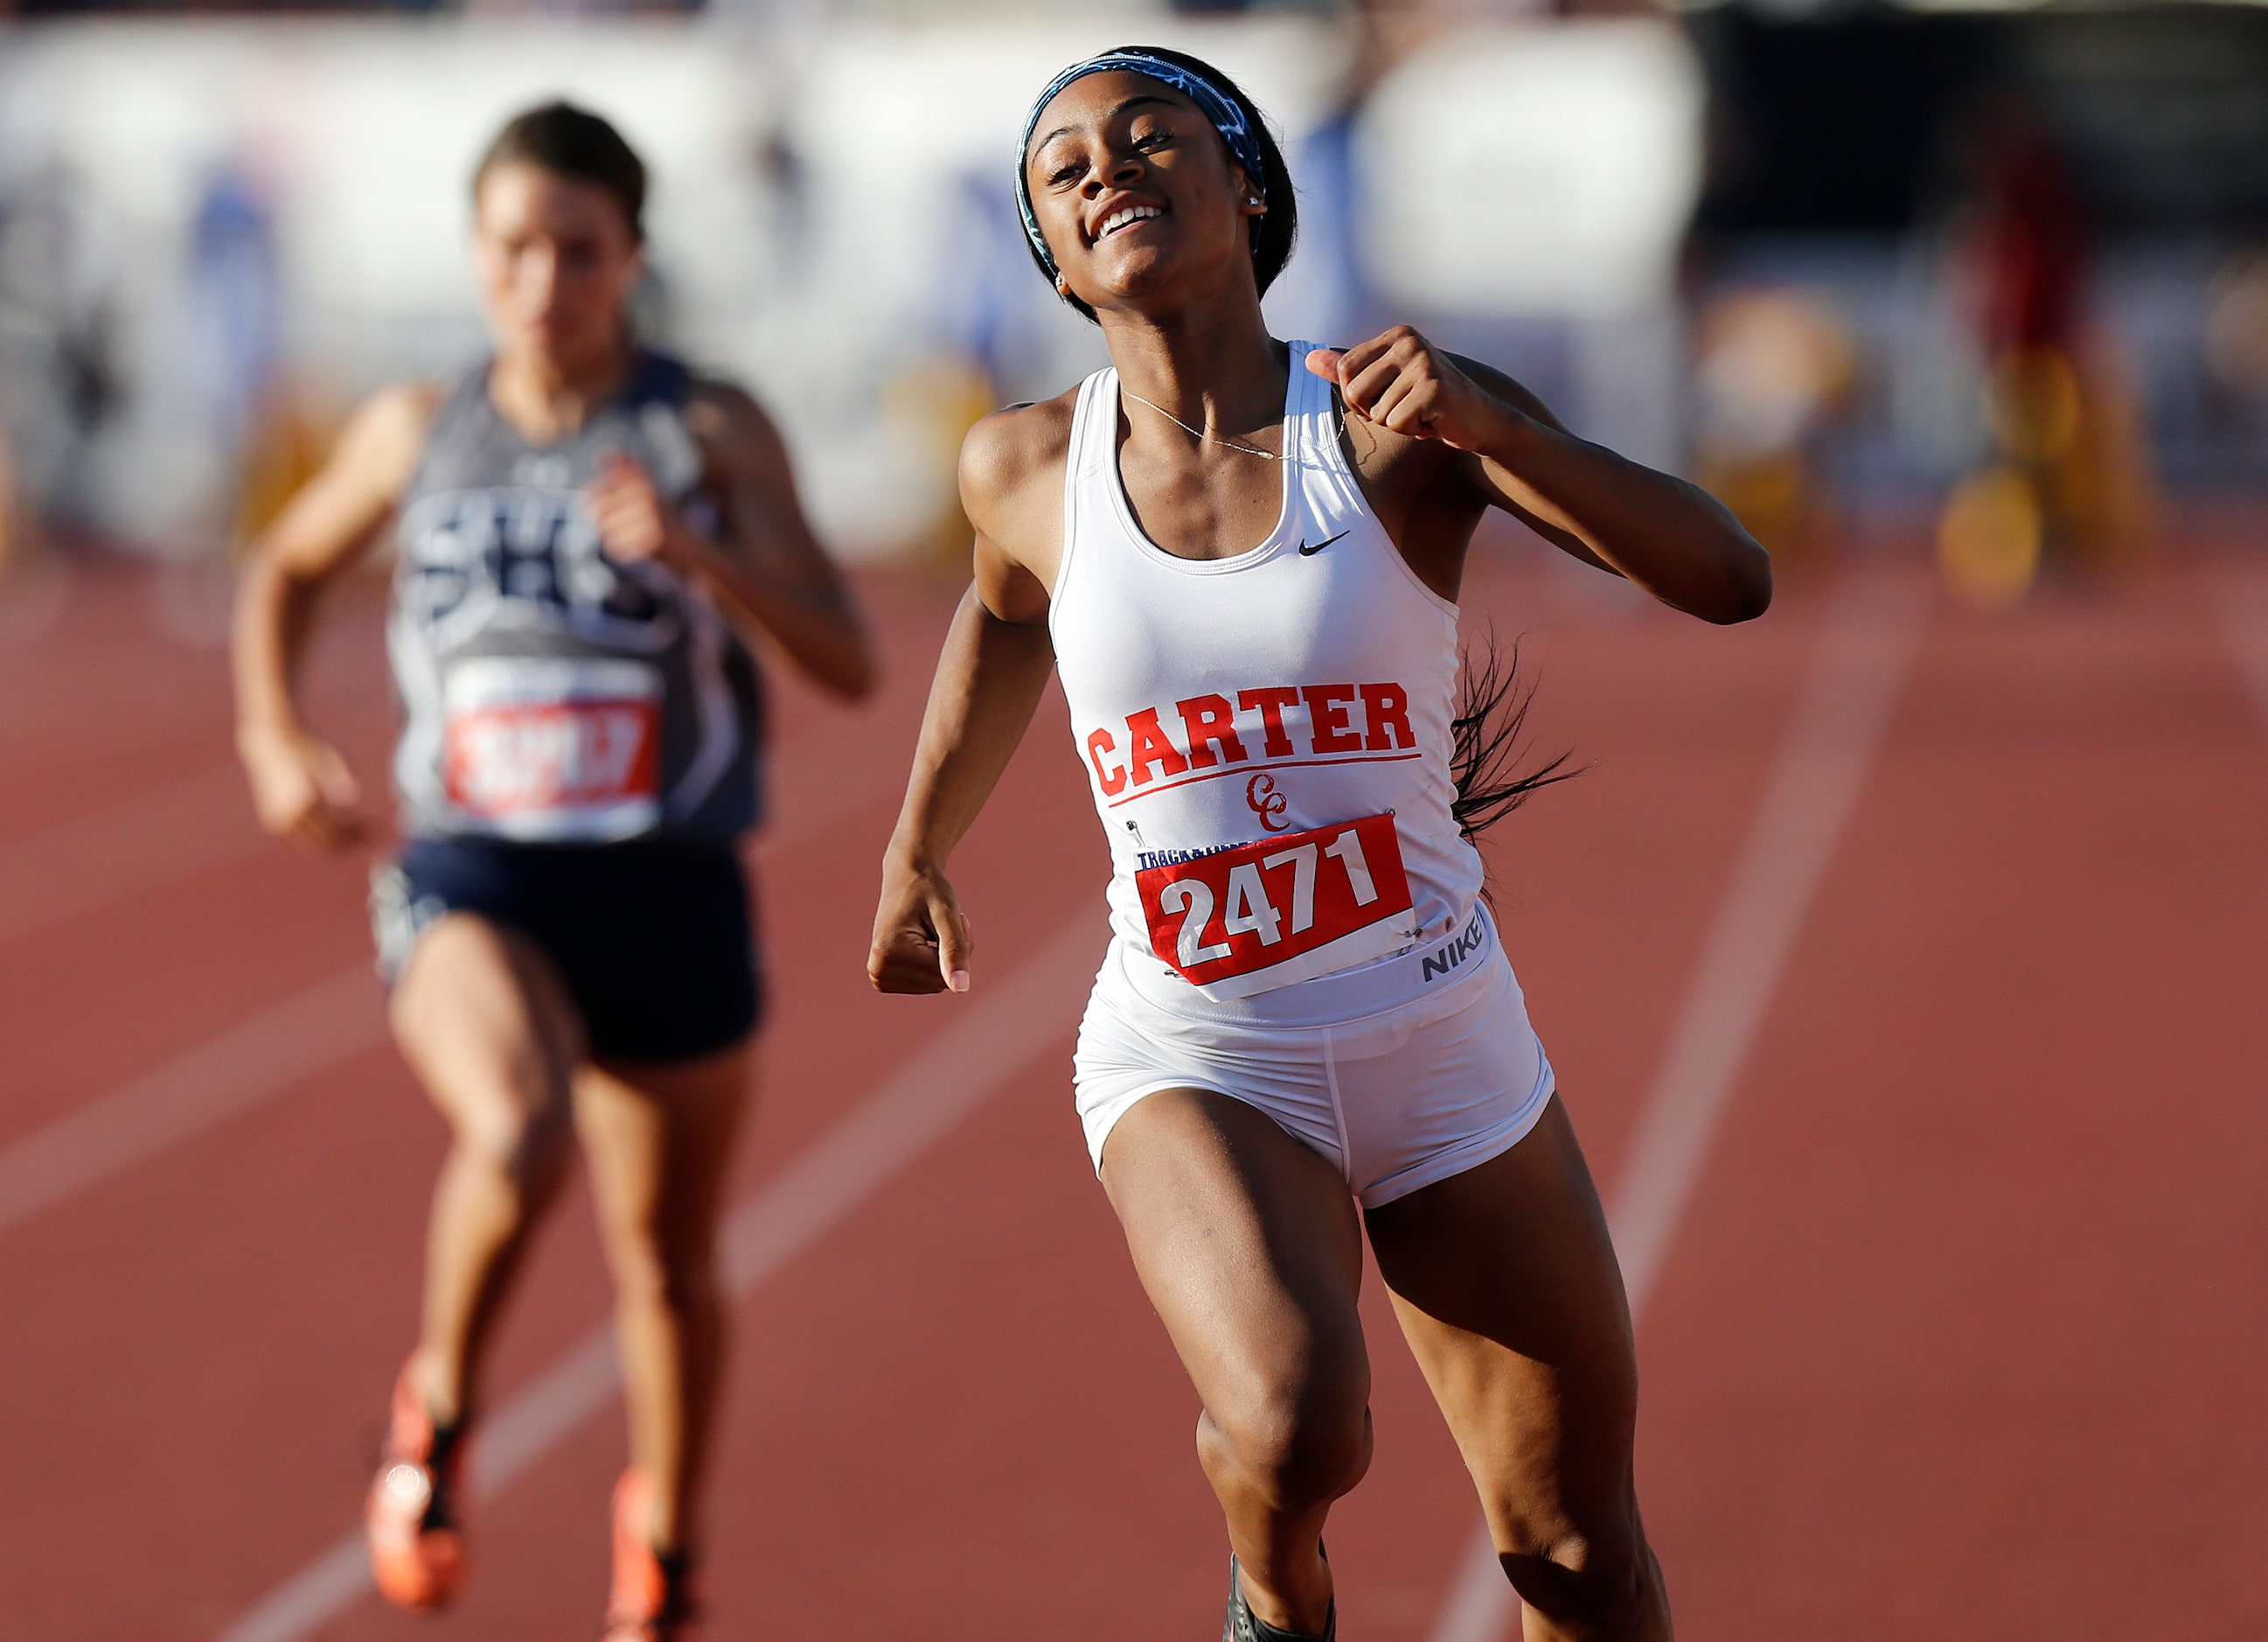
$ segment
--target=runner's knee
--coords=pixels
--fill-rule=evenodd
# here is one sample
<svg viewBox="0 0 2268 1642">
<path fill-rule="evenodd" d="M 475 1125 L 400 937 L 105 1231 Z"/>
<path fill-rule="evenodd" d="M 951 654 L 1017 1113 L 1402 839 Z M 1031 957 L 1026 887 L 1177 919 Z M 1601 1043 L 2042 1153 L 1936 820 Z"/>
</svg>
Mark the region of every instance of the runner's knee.
<svg viewBox="0 0 2268 1642">
<path fill-rule="evenodd" d="M 1242 1486 L 1255 1489 L 1278 1510 L 1298 1511 L 1329 1502 L 1352 1490 L 1368 1467 L 1371 1449 L 1371 1420 L 1366 1400 L 1355 1388 L 1279 1385 L 1256 1388 L 1248 1395 L 1222 1399 L 1223 1407 L 1210 1409 L 1199 1439 L 1211 1470 L 1225 1463 Z"/>
<path fill-rule="evenodd" d="M 454 1126 L 457 1145 L 523 1191 L 541 1191 L 556 1182 L 569 1160 L 574 1135 L 570 1113 L 563 1100 L 528 1101 L 502 1095 L 482 1101 L 458 1115 Z"/>
<path fill-rule="evenodd" d="M 1563 1628 L 1605 1642 L 1639 1636 L 1654 1606 L 1650 1598 L 1660 1577 L 1632 1507 L 1584 1528 L 1560 1522 L 1514 1530 L 1514 1543 L 1522 1548 L 1500 1556 L 1508 1577 L 1524 1602 Z"/>
<path fill-rule="evenodd" d="M 608 1229 L 608 1253 L 619 1297 L 627 1304 L 656 1307 L 680 1317 L 715 1307 L 719 1301 L 720 1285 L 714 1256 L 714 1238 L 668 1238 L 650 1223 Z"/>
</svg>

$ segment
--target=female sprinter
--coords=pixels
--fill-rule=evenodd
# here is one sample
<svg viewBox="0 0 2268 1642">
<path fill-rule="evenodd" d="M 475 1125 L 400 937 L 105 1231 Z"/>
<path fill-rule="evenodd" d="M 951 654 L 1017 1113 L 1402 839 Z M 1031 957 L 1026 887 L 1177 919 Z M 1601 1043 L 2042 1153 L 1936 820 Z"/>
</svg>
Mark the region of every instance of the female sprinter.
<svg viewBox="0 0 2268 1642">
<path fill-rule="evenodd" d="M 731 1144 L 747 1098 L 761 997 L 736 837 L 756 821 L 761 711 L 748 636 L 760 631 L 821 685 L 846 698 L 868 689 L 873 666 L 859 618 L 800 512 L 780 438 L 748 396 L 633 345 L 625 311 L 641 271 L 642 165 L 611 125 L 560 103 L 521 114 L 494 140 L 474 176 L 475 264 L 496 354 L 452 386 L 387 389 L 357 412 L 328 468 L 289 505 L 244 582 L 236 639 L 240 749 L 262 821 L 277 834 L 336 849 L 363 832 L 358 790 L 338 755 L 298 716 L 291 684 L 321 591 L 390 529 L 398 558 L 388 643 L 406 722 L 394 763 L 406 844 L 374 880 L 373 909 L 395 1037 L 454 1133 L 431 1208 L 421 1336 L 396 1383 L 388 1447 L 365 1513 L 378 1584 L 399 1605 L 429 1610 L 450 1600 L 463 1576 L 461 1456 L 479 1410 L 479 1365 L 531 1230 L 555 1197 L 577 1135 L 589 1164 L 613 1274 L 634 1462 L 616 1491 L 609 1642 L 670 1638 L 685 1622 L 693 1506 L 720 1381 L 725 1325 L 712 1241 Z"/>
<path fill-rule="evenodd" d="M 1000 411 L 971 432 L 961 463 L 976 575 L 948 637 L 885 875 L 869 972 L 884 991 L 965 990 L 973 948 L 946 868 L 1058 666 L 1111 853 L 1112 942 L 1081 1029 L 1075 1066 L 1078 1110 L 1140 1276 L 1202 1397 L 1198 1455 L 1224 1508 L 1233 1556 L 1226 1637 L 1234 1642 L 1334 1635 L 1333 1580 L 1319 1538 L 1330 1503 L 1359 1483 L 1369 1461 L 1368 1370 L 1356 1302 L 1365 1226 L 1403 1326 L 1476 1482 L 1506 1573 L 1528 1605 L 1528 1638 L 1668 1638 L 1665 1587 L 1642 1529 L 1631 1472 L 1636 1376 L 1628 1312 L 1600 1206 L 1489 913 L 1452 771 L 1458 587 L 1466 547 L 1484 507 L 1502 507 L 1569 552 L 1708 621 L 1748 620 L 1769 601 L 1768 561 L 1723 509 L 1697 490 L 1572 437 L 1519 384 L 1399 328 L 1344 352 L 1271 340 L 1258 300 L 1289 254 L 1295 204 L 1285 166 L 1250 100 L 1212 69 L 1179 54 L 1128 48 L 1064 70 L 1037 99 L 1020 147 L 1018 183 L 1034 254 L 1063 298 L 1099 320 L 1115 364 L 1055 401 Z"/>
</svg>

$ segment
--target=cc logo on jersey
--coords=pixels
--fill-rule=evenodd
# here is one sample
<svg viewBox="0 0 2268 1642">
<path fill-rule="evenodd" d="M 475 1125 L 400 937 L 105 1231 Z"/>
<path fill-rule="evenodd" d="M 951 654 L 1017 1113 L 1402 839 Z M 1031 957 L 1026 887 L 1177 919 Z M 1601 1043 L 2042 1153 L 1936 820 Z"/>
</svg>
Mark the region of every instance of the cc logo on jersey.
<svg viewBox="0 0 2268 1642">
<path fill-rule="evenodd" d="M 1247 787 L 1247 804 L 1258 817 L 1264 830 L 1271 833 L 1285 830 L 1290 823 L 1281 820 L 1288 807 L 1288 799 L 1278 791 L 1271 776 L 1262 772 L 1252 777 Z"/>
</svg>

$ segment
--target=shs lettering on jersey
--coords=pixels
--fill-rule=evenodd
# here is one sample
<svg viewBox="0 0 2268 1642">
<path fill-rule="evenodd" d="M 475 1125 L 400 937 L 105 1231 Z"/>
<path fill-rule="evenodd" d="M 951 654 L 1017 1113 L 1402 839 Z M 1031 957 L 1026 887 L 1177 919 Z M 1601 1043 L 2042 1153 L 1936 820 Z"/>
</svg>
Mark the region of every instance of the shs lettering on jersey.
<svg viewBox="0 0 2268 1642">
<path fill-rule="evenodd" d="M 482 654 L 453 654 L 441 666 L 441 787 L 467 825 L 490 836 L 529 842 L 614 840 L 651 832 L 662 818 L 662 674 L 652 663 L 620 655 Z M 576 491 L 520 487 L 428 497 L 404 529 L 405 569 L 411 578 L 405 614 L 422 623 L 445 654 L 456 634 L 544 630 L 573 637 L 597 650 L 652 654 L 675 641 L 684 624 L 668 585 L 649 586 L 637 568 L 607 560 L 582 497 Z"/>
<path fill-rule="evenodd" d="M 1409 691 L 1398 682 L 1262 687 L 1238 690 L 1233 702 L 1226 694 L 1208 693 L 1179 700 L 1165 710 L 1149 706 L 1127 716 L 1122 727 L 1098 726 L 1083 736 L 1084 744 L 1102 797 L 1114 809 L 1138 796 L 1233 773 L 1233 766 L 1256 769 L 1297 764 L 1386 762 L 1421 757 L 1410 724 Z"/>
<path fill-rule="evenodd" d="M 485 366 L 468 372 L 441 408 L 401 516 L 389 648 L 407 721 L 394 764 L 407 830 L 416 836 L 479 836 L 526 843 L 608 842 L 661 833 L 730 838 L 755 820 L 759 717 L 754 662 L 701 589 L 654 562 L 618 562 L 606 553 L 583 491 L 610 450 L 643 462 L 666 496 L 706 533 L 715 529 L 715 512 L 699 489 L 701 456 L 681 418 L 688 376 L 674 361 L 646 355 L 629 386 L 568 439 L 536 448 L 503 421 L 487 395 Z"/>
<path fill-rule="evenodd" d="M 1189 860 L 1143 869 L 1135 877 L 1153 954 L 1209 998 L 1233 998 L 1338 969 L 1407 946 L 1417 933 L 1409 927 L 1412 900 L 1393 815 L 1381 814 L 1206 852 Z"/>
<path fill-rule="evenodd" d="M 657 650 L 675 640 L 682 624 L 673 619 L 671 582 L 666 571 L 616 563 L 606 556 L 587 505 L 574 489 L 514 486 L 430 494 L 405 512 L 399 534 L 406 583 L 401 589 L 404 612 L 428 628 L 435 642 L 446 647 L 497 624 L 524 628 L 541 622 L 619 648 Z"/>
</svg>

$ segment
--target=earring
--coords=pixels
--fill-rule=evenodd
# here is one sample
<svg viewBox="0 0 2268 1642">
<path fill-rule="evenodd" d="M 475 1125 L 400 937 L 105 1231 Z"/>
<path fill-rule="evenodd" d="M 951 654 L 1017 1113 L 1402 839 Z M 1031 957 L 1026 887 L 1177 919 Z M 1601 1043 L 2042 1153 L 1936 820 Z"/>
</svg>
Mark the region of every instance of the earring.
<svg viewBox="0 0 2268 1642">
<path fill-rule="evenodd" d="M 1055 280 L 1055 286 L 1060 297 L 1066 297 L 1070 294 L 1066 277 L 1059 273 Z"/>
</svg>

